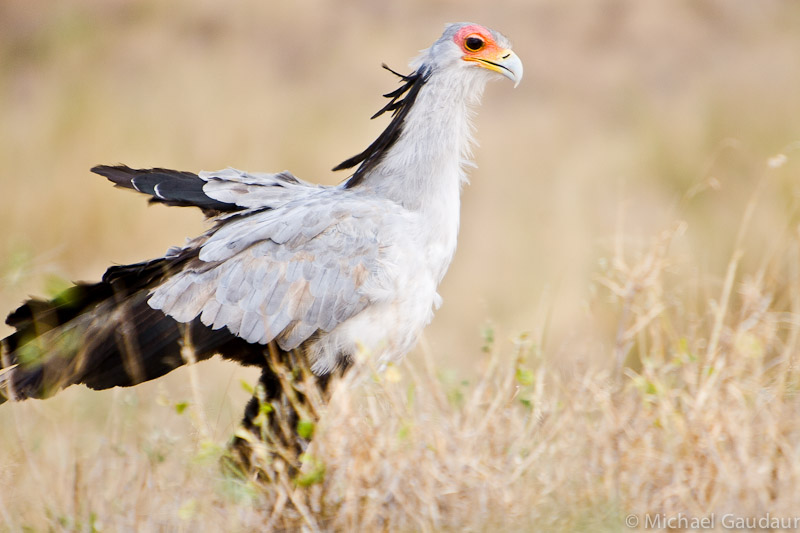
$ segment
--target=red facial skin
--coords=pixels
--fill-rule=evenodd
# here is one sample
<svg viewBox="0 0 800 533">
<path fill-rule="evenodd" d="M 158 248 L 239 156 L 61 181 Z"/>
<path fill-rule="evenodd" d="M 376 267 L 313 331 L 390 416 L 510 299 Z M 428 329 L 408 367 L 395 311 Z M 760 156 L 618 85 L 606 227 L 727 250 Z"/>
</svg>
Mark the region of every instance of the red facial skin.
<svg viewBox="0 0 800 533">
<path fill-rule="evenodd" d="M 485 28 L 479 25 L 469 25 L 460 29 L 453 38 L 455 43 L 461 48 L 465 55 L 463 59 L 474 58 L 485 58 L 489 59 L 498 57 L 503 50 L 498 46 L 490 32 Z M 479 37 L 484 43 L 483 47 L 477 50 L 469 50 L 466 46 L 466 42 L 469 37 Z"/>
</svg>

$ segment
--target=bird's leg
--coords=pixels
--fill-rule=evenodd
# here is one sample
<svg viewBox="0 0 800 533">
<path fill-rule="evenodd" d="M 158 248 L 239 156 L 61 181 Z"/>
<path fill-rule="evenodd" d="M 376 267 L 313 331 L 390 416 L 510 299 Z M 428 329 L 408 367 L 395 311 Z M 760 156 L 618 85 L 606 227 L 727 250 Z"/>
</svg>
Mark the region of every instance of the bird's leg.
<svg viewBox="0 0 800 533">
<path fill-rule="evenodd" d="M 306 449 L 312 437 L 322 409 L 329 396 L 329 385 L 334 374 L 316 376 L 311 370 L 304 355 L 299 351 L 283 352 L 270 343 L 265 354 L 267 362 L 253 396 L 247 405 L 243 421 L 230 446 L 230 456 L 226 458 L 225 467 L 237 474 L 247 477 L 253 476 L 272 482 L 282 475 L 289 479 L 295 476 L 300 465 L 300 456 Z"/>
</svg>

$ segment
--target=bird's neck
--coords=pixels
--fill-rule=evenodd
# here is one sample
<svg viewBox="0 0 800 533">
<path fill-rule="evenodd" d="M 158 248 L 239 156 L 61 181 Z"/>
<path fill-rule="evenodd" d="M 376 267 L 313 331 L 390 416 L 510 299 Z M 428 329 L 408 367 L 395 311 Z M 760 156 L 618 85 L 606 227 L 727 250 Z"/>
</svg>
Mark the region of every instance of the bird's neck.
<svg viewBox="0 0 800 533">
<path fill-rule="evenodd" d="M 364 177 L 361 186 L 369 189 L 375 194 L 386 198 L 431 219 L 431 223 L 458 225 L 461 186 L 466 180 L 464 167 L 470 165 L 471 137 L 470 108 L 479 101 L 484 84 L 468 79 L 454 79 L 435 72 L 429 76 L 405 118 L 399 137 L 385 152 L 378 163 Z"/>
</svg>

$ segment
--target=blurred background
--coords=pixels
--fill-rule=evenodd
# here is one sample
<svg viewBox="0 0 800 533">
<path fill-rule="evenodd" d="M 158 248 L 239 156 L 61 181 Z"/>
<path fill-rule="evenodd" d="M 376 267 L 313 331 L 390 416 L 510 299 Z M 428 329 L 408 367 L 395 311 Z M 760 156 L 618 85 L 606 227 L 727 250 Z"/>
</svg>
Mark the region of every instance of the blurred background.
<svg viewBox="0 0 800 533">
<path fill-rule="evenodd" d="M 403 72 L 408 60 L 438 37 L 445 21 L 474 20 L 508 34 L 525 65 L 526 78 L 516 91 L 502 81 L 490 85 L 477 118 L 477 167 L 465 192 L 458 254 L 441 289 L 445 303 L 426 335 L 438 357 L 455 364 L 477 348 L 481 326 L 489 321 L 511 334 L 533 328 L 543 306 L 559 331 L 568 329 L 600 259 L 605 257 L 620 224 L 626 239 L 643 241 L 678 217 L 690 220 L 693 238 L 686 243 L 710 271 L 726 263 L 743 202 L 753 189 L 753 169 L 800 137 L 800 5 L 790 1 L 684 1 L 665 3 L 607 0 L 569 4 L 546 0 L 502 2 L 359 2 L 315 3 L 106 1 L 37 2 L 5 0 L 0 6 L 0 182 L 4 203 L 0 216 L 0 308 L 9 310 L 29 294 L 48 293 L 69 280 L 96 280 L 107 266 L 156 256 L 204 228 L 201 214 L 192 210 L 148 206 L 135 194 L 117 190 L 87 170 L 98 163 L 211 171 L 229 166 L 255 171 L 289 170 L 308 181 L 334 184 L 347 176 L 328 169 L 366 146 L 387 124 L 384 119 L 367 120 L 384 103 L 380 95 L 396 86 L 396 78 L 379 68 L 382 61 Z M 784 172 L 783 203 L 795 197 L 797 165 Z M 713 176 L 711 194 L 701 186 Z M 685 202 L 688 191 L 704 192 Z"/>
<path fill-rule="evenodd" d="M 479 369 L 483 329 L 491 323 L 499 343 L 524 331 L 534 331 L 551 358 L 585 363 L 587 354 L 574 346 L 596 342 L 594 357 L 603 358 L 617 318 L 602 312 L 607 296 L 594 282 L 619 244 L 634 258 L 660 232 L 683 220 L 688 230 L 673 243 L 675 272 L 693 271 L 714 282 L 723 279 L 743 210 L 771 158 L 783 153 L 789 158 L 772 172 L 747 239 L 746 270 L 774 251 L 777 236 L 797 225 L 798 165 L 792 143 L 800 141 L 800 3 L 790 0 L 688 0 L 668 2 L 613 0 L 404 1 L 268 2 L 73 0 L 69 2 L 2 0 L 0 16 L 0 311 L 10 311 L 29 294 L 48 295 L 71 280 L 98 280 L 107 266 L 152 258 L 205 228 L 199 211 L 147 205 L 142 197 L 115 189 L 88 169 L 98 163 L 198 171 L 232 166 L 250 171 L 290 171 L 305 180 L 334 184 L 348 176 L 328 169 L 364 148 L 387 123 L 369 116 L 384 104 L 380 94 L 396 88 L 397 78 L 379 68 L 382 62 L 402 72 L 411 58 L 438 38 L 445 22 L 472 20 L 507 34 L 525 65 L 525 79 L 515 91 L 508 82 L 491 83 L 476 118 L 477 165 L 464 192 L 459 250 L 440 291 L 445 301 L 426 333 L 426 343 L 441 366 L 467 376 Z M 122 409 L 168 393 L 167 404 L 189 394 L 180 370 L 164 380 L 128 391 L 69 391 L 61 402 L 36 402 L 0 408 L 0 421 L 17 420 L 16 439 L 35 439 L 26 414 L 35 411 L 52 423 L 99 409 Z M 254 371 L 212 361 L 200 366 L 201 384 L 209 390 L 206 408 L 216 412 L 214 434 L 222 443 L 232 430 L 246 396 L 237 384 L 239 377 L 255 381 Z M 106 428 L 112 416 L 108 415 L 88 424 Z M 707 301 L 706 285 L 693 297 Z"/>
</svg>

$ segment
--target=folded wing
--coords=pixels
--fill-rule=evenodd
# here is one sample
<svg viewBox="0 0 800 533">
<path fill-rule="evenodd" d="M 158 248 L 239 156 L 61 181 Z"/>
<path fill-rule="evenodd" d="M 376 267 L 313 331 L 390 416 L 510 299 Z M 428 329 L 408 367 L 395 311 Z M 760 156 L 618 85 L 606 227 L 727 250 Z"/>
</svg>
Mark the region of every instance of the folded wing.
<svg viewBox="0 0 800 533">
<path fill-rule="evenodd" d="M 269 187 L 259 183 L 209 180 L 210 194 L 246 205 L 255 194 L 265 196 L 254 205 L 272 204 L 272 208 L 252 210 L 235 219 L 229 218 L 201 239 L 188 245 L 199 247 L 199 255 L 154 291 L 148 303 L 180 322 L 190 322 L 199 316 L 203 324 L 215 330 L 225 327 L 232 333 L 250 343 L 265 344 L 275 340 L 282 350 L 292 350 L 319 332 L 328 332 L 378 299 L 387 283 L 385 276 L 378 277 L 374 273 L 388 271 L 381 263 L 381 230 L 391 212 L 375 202 L 366 202 L 335 189 L 319 188 L 299 199 L 293 199 L 283 190 L 268 198 Z M 239 191 L 238 186 L 251 187 L 251 192 Z"/>
</svg>

